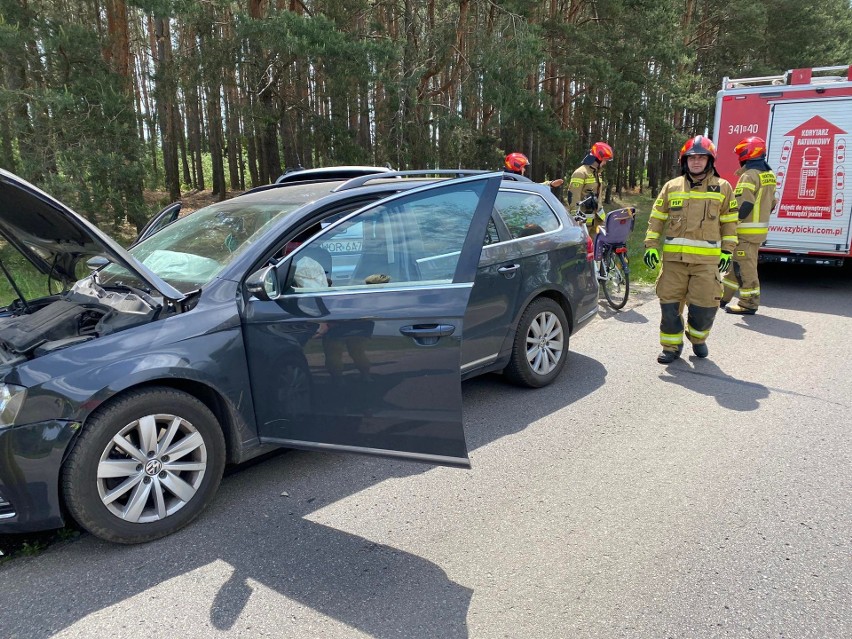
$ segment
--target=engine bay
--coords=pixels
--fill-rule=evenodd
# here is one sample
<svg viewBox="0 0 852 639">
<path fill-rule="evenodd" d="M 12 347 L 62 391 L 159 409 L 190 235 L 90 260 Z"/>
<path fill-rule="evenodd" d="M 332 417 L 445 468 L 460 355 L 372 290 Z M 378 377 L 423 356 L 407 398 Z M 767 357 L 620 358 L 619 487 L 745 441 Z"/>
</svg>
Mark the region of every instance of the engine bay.
<svg viewBox="0 0 852 639">
<path fill-rule="evenodd" d="M 126 287 L 116 287 L 104 288 L 97 283 L 93 276 L 79 281 L 69 290 L 59 295 L 27 303 L 17 300 L 0 312 L 0 364 L 12 364 L 39 356 L 75 344 L 153 321 L 159 316 L 163 306 L 144 292 Z"/>
</svg>

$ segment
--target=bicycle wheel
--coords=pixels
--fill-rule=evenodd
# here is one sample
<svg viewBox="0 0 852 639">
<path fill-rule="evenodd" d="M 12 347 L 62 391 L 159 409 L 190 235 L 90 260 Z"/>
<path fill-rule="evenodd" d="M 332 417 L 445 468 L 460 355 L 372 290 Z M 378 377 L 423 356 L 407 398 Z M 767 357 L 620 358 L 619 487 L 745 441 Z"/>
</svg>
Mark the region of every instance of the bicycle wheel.
<svg viewBox="0 0 852 639">
<path fill-rule="evenodd" d="M 605 256 L 606 279 L 602 282 L 603 292 L 609 306 L 615 310 L 618 310 L 624 307 L 627 301 L 629 293 L 629 269 L 625 256 L 612 250 Z"/>
</svg>

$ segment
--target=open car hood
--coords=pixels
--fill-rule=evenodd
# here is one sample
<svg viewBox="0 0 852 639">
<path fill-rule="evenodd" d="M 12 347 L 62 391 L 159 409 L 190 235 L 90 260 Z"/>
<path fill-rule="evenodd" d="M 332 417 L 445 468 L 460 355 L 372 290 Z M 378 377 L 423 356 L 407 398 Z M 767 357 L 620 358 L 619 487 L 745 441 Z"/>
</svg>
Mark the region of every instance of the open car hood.
<svg viewBox="0 0 852 639">
<path fill-rule="evenodd" d="M 91 223 L 36 187 L 8 171 L 0 169 L 0 235 L 41 272 L 61 281 L 68 287 L 77 281 L 76 269 L 81 260 L 85 261 L 94 256 L 100 255 L 128 270 L 166 298 L 175 301 L 183 299 L 185 295 L 164 281 Z"/>
</svg>

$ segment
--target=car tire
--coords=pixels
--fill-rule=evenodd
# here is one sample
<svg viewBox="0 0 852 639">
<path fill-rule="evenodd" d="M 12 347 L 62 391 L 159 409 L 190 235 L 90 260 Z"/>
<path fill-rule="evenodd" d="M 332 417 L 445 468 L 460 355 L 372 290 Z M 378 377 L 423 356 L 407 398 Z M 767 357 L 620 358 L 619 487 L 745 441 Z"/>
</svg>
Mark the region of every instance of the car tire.
<svg viewBox="0 0 852 639">
<path fill-rule="evenodd" d="M 545 386 L 553 382 L 564 367 L 567 357 L 569 340 L 568 325 L 564 311 L 559 304 L 550 298 L 540 297 L 535 300 L 526 308 L 519 321 L 513 344 L 510 362 L 503 372 L 512 382 L 522 386 L 537 388 Z"/>
<path fill-rule="evenodd" d="M 223 432 L 212 412 L 200 401 L 187 393 L 164 387 L 153 387 L 130 392 L 98 408 L 85 423 L 74 447 L 63 466 L 61 482 L 65 503 L 72 517 L 84 528 L 96 536 L 109 541 L 128 544 L 147 542 L 170 534 L 185 526 L 201 513 L 212 499 L 219 485 L 225 465 L 225 444 Z"/>
</svg>

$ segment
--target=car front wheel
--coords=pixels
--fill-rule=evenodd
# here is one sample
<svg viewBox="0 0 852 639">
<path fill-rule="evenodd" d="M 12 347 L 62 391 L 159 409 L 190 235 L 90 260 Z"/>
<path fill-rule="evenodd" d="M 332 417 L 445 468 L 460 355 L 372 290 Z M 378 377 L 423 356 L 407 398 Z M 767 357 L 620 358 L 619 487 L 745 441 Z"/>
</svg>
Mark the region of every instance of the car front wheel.
<svg viewBox="0 0 852 639">
<path fill-rule="evenodd" d="M 79 524 L 98 537 L 120 543 L 140 543 L 166 536 L 188 524 L 206 507 L 217 490 L 225 465 L 225 446 L 223 433 L 215 417 L 203 403 L 188 394 L 170 388 L 152 388 L 131 392 L 95 411 L 85 424 L 77 442 L 63 467 L 62 488 L 68 510 Z"/>
<path fill-rule="evenodd" d="M 511 360 L 504 372 L 510 380 L 517 384 L 530 387 L 542 387 L 548 385 L 558 376 L 565 364 L 569 341 L 567 321 L 563 309 L 552 299 L 542 297 L 535 300 L 526 308 L 519 322 L 513 345 Z"/>
</svg>

